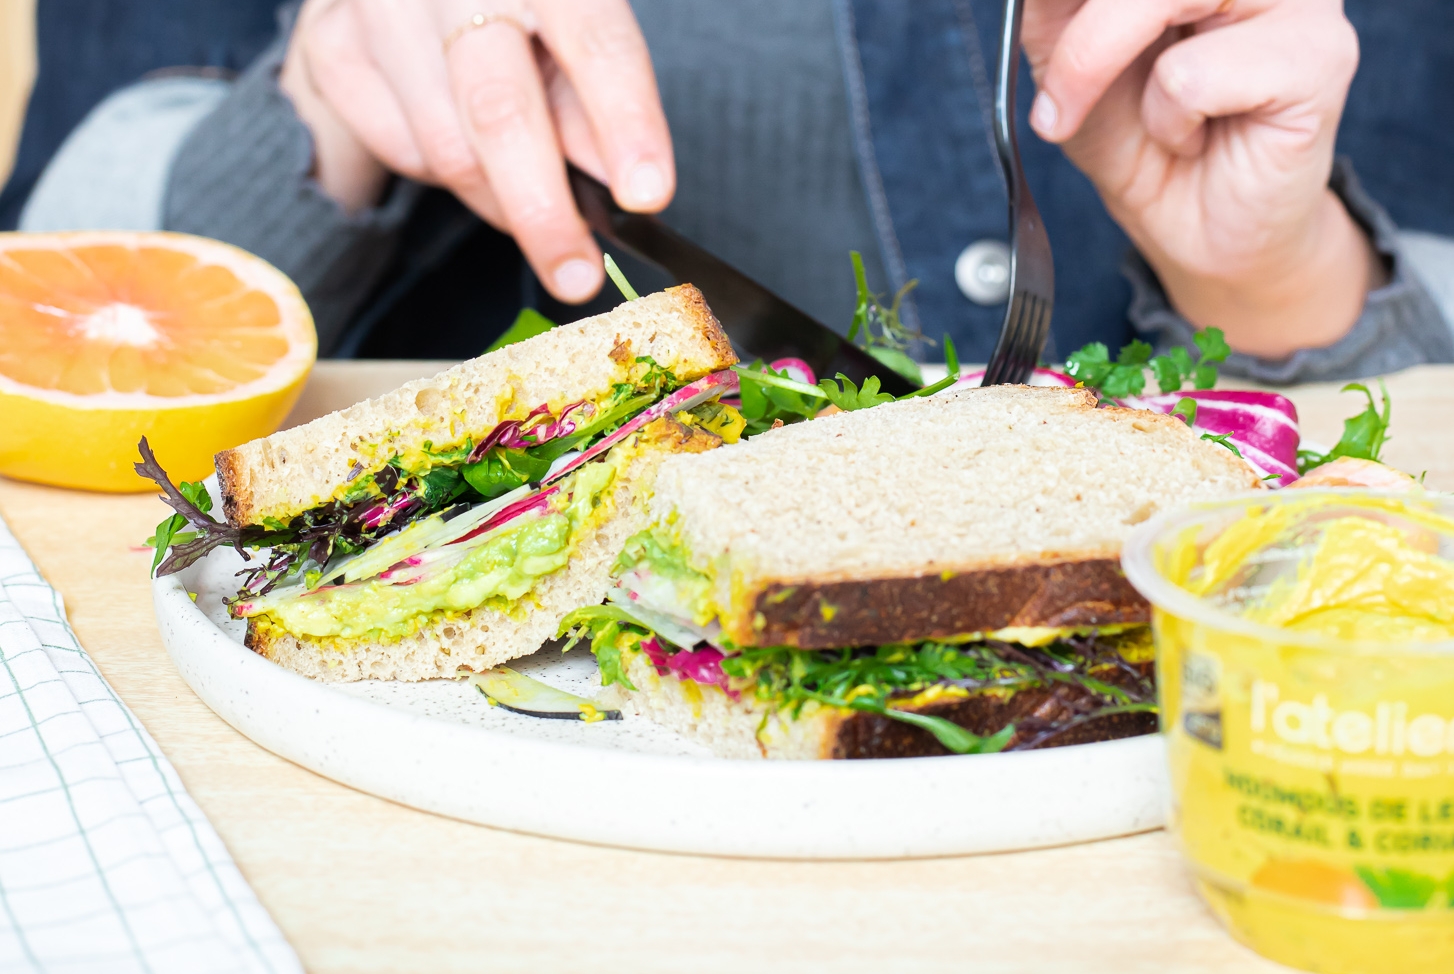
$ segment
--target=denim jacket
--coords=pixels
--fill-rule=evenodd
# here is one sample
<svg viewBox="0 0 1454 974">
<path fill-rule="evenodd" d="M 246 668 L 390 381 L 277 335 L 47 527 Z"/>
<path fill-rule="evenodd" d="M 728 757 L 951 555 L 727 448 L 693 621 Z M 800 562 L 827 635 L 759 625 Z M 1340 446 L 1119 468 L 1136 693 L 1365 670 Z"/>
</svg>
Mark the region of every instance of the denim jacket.
<svg viewBox="0 0 1454 974">
<path fill-rule="evenodd" d="M 325 339 L 370 313 L 367 295 L 391 293 L 389 254 L 434 252 L 417 242 L 399 247 L 419 194 L 395 193 L 377 210 L 346 218 L 311 182 L 311 143 L 274 81 L 283 40 L 278 37 L 276 0 L 156 0 L 118 5 L 111 0 L 38 0 L 39 70 L 13 175 L 0 197 L 0 229 L 12 227 L 35 181 L 66 135 L 106 95 L 158 69 L 187 64 L 229 72 L 247 65 L 272 41 L 271 51 L 244 76 L 229 109 L 210 121 L 211 141 L 194 149 L 182 170 L 194 169 L 191 195 L 173 193 L 171 226 L 220 237 L 257 251 L 295 276 L 304 288 Z M 955 258 L 973 241 L 1006 239 L 1006 200 L 991 137 L 992 82 L 1001 0 L 818 0 L 832 4 L 859 175 L 886 276 L 895 289 L 916 278 L 905 313 L 931 337 L 952 335 L 965 361 L 986 360 L 1004 315 L 1003 306 L 981 306 L 961 295 L 953 276 Z M 1338 138 L 1339 165 L 1333 184 L 1390 266 L 1390 285 L 1371 294 L 1354 332 L 1328 349 L 1308 349 L 1277 363 L 1234 355 L 1230 371 L 1281 382 L 1362 375 L 1428 361 L 1454 361 L 1454 333 L 1411 265 L 1404 243 L 1411 230 L 1454 238 L 1454 97 L 1454 5 L 1445 0 L 1345 0 L 1363 49 Z M 1025 120 L 1034 90 L 1025 72 L 1019 84 L 1021 148 L 1028 177 L 1056 253 L 1056 306 L 1048 360 L 1096 339 L 1114 347 L 1139 332 L 1184 344 L 1191 328 L 1169 305 L 1154 275 L 1108 215 L 1088 180 L 1054 147 L 1034 137 Z M 491 245 L 490 262 L 513 292 L 489 295 L 491 306 L 520 300 L 520 274 L 503 265 L 520 257 Z M 242 229 L 223 212 L 230 198 L 252 223 Z M 1439 247 L 1419 251 L 1454 255 L 1454 244 L 1430 237 Z M 470 349 L 482 347 L 476 325 L 465 339 Z M 255 194 L 223 191 L 248 180 Z M 1454 281 L 1454 256 L 1449 256 L 1444 278 Z M 308 226 L 289 230 L 290 213 Z"/>
<path fill-rule="evenodd" d="M 888 272 L 897 286 L 916 278 L 915 298 L 921 326 L 928 335 L 949 331 L 970 360 L 985 360 L 1004 316 L 1003 306 L 977 306 L 958 292 L 952 271 L 955 258 L 971 241 L 1006 238 L 1006 195 L 996 159 L 991 126 L 995 61 L 1003 2 L 995 0 L 837 0 L 838 21 L 864 179 Z M 1454 4 L 1444 0 L 1346 0 L 1346 12 L 1358 32 L 1362 56 L 1339 131 L 1336 151 L 1349 160 L 1362 185 L 1400 228 L 1454 236 Z M 1131 285 L 1118 271 L 1131 245 L 1104 208 L 1090 182 L 1056 147 L 1034 137 L 1026 121 L 1034 89 L 1022 64 L 1018 105 L 1020 144 L 1027 179 L 1044 219 L 1056 260 L 1052 359 L 1096 339 L 1112 346 L 1133 338 Z M 1444 344 L 1431 352 L 1447 361 L 1450 340 L 1436 329 L 1429 339 Z M 1351 207 L 1366 227 L 1374 218 Z"/>
</svg>

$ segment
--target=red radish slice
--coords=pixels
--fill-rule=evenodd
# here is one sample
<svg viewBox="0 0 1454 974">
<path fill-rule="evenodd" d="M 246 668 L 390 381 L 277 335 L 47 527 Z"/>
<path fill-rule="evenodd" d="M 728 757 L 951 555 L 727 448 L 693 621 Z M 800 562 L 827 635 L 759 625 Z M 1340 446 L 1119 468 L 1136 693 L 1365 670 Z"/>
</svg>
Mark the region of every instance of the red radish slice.
<svg viewBox="0 0 1454 974">
<path fill-rule="evenodd" d="M 1028 384 L 1034 386 L 1046 386 L 1075 387 L 1079 381 L 1064 373 L 1048 369 L 1036 368 Z M 975 388 L 982 385 L 986 370 L 982 368 L 961 373 L 960 380 L 950 387 L 954 389 Z"/>
<path fill-rule="evenodd" d="M 1193 431 L 1217 436 L 1228 435 L 1229 442 L 1236 445 L 1246 461 L 1266 477 L 1275 476 L 1274 486 L 1285 486 L 1297 478 L 1297 451 L 1301 440 L 1296 407 L 1287 397 L 1271 392 L 1231 390 L 1191 390 L 1120 400 L 1121 405 L 1169 414 L 1183 398 L 1190 398 L 1198 405 Z"/>
<path fill-rule="evenodd" d="M 808 363 L 798 358 L 781 358 L 768 363 L 768 367 L 775 372 L 787 371 L 789 377 L 797 381 L 810 385 L 816 385 L 817 381 L 814 371 Z"/>
<path fill-rule="evenodd" d="M 541 484 L 555 483 L 579 467 L 595 459 L 651 422 L 665 415 L 695 406 L 724 394 L 735 392 L 739 387 L 739 378 L 729 370 L 711 374 L 677 390 L 648 407 L 631 420 L 565 465 L 547 476 Z"/>
<path fill-rule="evenodd" d="M 505 507 L 479 526 L 448 543 L 452 545 L 465 543 L 499 527 L 523 515 L 548 506 L 550 497 L 559 491 L 558 485 L 536 492 Z"/>
</svg>

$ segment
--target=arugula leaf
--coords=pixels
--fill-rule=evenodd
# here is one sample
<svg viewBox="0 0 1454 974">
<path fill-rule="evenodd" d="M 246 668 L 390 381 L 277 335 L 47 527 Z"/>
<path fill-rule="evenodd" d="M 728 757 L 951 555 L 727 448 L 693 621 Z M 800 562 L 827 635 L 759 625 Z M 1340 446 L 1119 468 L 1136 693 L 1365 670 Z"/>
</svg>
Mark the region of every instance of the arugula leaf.
<svg viewBox="0 0 1454 974">
<path fill-rule="evenodd" d="M 189 522 L 182 514 L 172 514 L 159 524 L 154 535 L 145 540 L 145 544 L 155 548 L 155 553 L 151 568 L 153 575 L 164 559 L 168 550 L 174 542 L 180 544 L 184 542 L 176 533 Z M 193 532 L 190 537 L 184 540 L 192 540 L 197 536 Z"/>
<path fill-rule="evenodd" d="M 1350 457 L 1380 462 L 1382 446 L 1387 441 L 1391 415 L 1391 401 L 1385 384 L 1381 378 L 1379 382 L 1382 404 L 1382 412 L 1376 406 L 1372 391 L 1363 383 L 1349 383 L 1342 388 L 1342 392 L 1354 391 L 1363 393 L 1367 400 L 1367 406 L 1362 412 L 1344 421 L 1344 433 L 1336 445 L 1325 454 L 1300 449 L 1297 456 L 1299 473 L 1304 474 L 1315 468 L 1340 457 Z"/>
<path fill-rule="evenodd" d="M 785 370 L 775 372 L 758 359 L 748 367 L 732 366 L 739 377 L 740 411 L 746 423 L 744 435 L 751 436 L 771 428 L 776 421 L 789 424 L 813 418 L 830 400 L 823 388 L 796 381 Z"/>
<path fill-rule="evenodd" d="M 851 411 L 867 408 L 894 400 L 894 396 L 888 393 L 880 392 L 880 379 L 876 376 L 871 376 L 865 379 L 861 390 L 844 374 L 838 373 L 836 382 L 832 380 L 822 380 L 819 385 L 833 405 L 844 411 Z"/>
<path fill-rule="evenodd" d="M 1239 448 L 1230 441 L 1231 432 L 1217 435 L 1209 433 L 1202 433 L 1201 439 L 1219 444 L 1229 450 L 1240 459 L 1243 458 Z"/>
<path fill-rule="evenodd" d="M 881 712 L 885 716 L 927 730 L 947 749 L 956 754 L 970 754 L 993 753 L 1003 750 L 1013 737 L 1016 729 L 1013 724 L 1008 725 L 992 736 L 982 737 L 944 718 L 926 714 L 888 708 Z"/>
<path fill-rule="evenodd" d="M 1220 329 L 1209 328 L 1195 334 L 1193 338 L 1201 359 L 1194 364 L 1187 348 L 1174 346 L 1164 355 L 1153 356 L 1152 346 L 1142 340 L 1134 340 L 1122 348 L 1113 362 L 1104 343 L 1090 343 L 1067 358 L 1066 372 L 1107 399 L 1141 395 L 1145 389 L 1145 370 L 1150 368 L 1162 393 L 1179 391 L 1189 380 L 1196 389 L 1211 389 L 1218 378 L 1217 363 L 1224 361 L 1231 352 Z"/>
<path fill-rule="evenodd" d="M 1196 400 L 1183 396 L 1172 409 L 1170 415 L 1181 417 L 1188 427 L 1194 427 L 1198 409 Z"/>
<path fill-rule="evenodd" d="M 546 332 L 557 326 L 553 321 L 531 308 L 522 308 L 514 321 L 486 350 L 486 354 Z"/>
</svg>

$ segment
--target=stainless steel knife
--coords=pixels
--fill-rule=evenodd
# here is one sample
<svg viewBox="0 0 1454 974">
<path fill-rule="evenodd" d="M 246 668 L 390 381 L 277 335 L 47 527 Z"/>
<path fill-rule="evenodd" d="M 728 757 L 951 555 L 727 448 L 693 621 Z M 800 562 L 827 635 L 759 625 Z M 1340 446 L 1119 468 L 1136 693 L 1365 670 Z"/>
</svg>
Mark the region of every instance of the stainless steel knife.
<svg viewBox="0 0 1454 974">
<path fill-rule="evenodd" d="M 808 363 L 821 378 L 830 378 L 841 372 L 859 385 L 869 376 L 878 376 L 883 391 L 901 396 L 919 388 L 855 345 L 727 263 L 677 233 L 655 216 L 628 212 L 618 207 L 606 186 L 572 165 L 568 173 L 577 205 L 589 226 L 606 240 L 661 268 L 681 283 L 690 282 L 700 289 L 741 357 L 746 361 L 797 357 Z"/>
</svg>

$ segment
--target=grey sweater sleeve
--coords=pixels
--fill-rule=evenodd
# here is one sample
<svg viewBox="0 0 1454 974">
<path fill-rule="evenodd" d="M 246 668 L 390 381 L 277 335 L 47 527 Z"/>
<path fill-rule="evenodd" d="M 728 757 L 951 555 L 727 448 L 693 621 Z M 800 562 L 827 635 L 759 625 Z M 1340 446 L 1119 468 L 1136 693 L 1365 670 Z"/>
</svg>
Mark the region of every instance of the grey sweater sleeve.
<svg viewBox="0 0 1454 974">
<path fill-rule="evenodd" d="M 313 180 L 314 150 L 311 135 L 279 87 L 278 77 L 291 27 L 291 10 L 284 14 L 280 39 L 241 75 L 220 105 L 198 123 L 182 144 L 170 172 L 163 216 L 164 228 L 222 239 L 259 255 L 294 279 L 313 312 L 322 352 L 331 350 L 352 314 L 375 287 L 393 255 L 400 231 L 422 189 L 407 180 L 395 179 L 379 206 L 349 215 Z"/>
<path fill-rule="evenodd" d="M 1234 352 L 1226 363 L 1223 372 L 1265 382 L 1283 384 L 1314 381 L 1351 379 L 1395 371 L 1418 364 L 1454 362 L 1454 331 L 1420 277 L 1415 273 L 1392 219 L 1360 186 L 1348 160 L 1340 158 L 1335 164 L 1330 183 L 1356 221 L 1361 224 L 1391 271 L 1388 284 L 1368 294 L 1363 310 L 1351 331 L 1331 346 L 1300 350 L 1282 360 L 1269 360 Z M 1192 345 L 1194 327 L 1173 309 L 1153 270 L 1137 252 L 1130 252 L 1122 269 L 1133 286 L 1130 320 L 1140 332 L 1158 334 L 1157 346 Z"/>
</svg>

